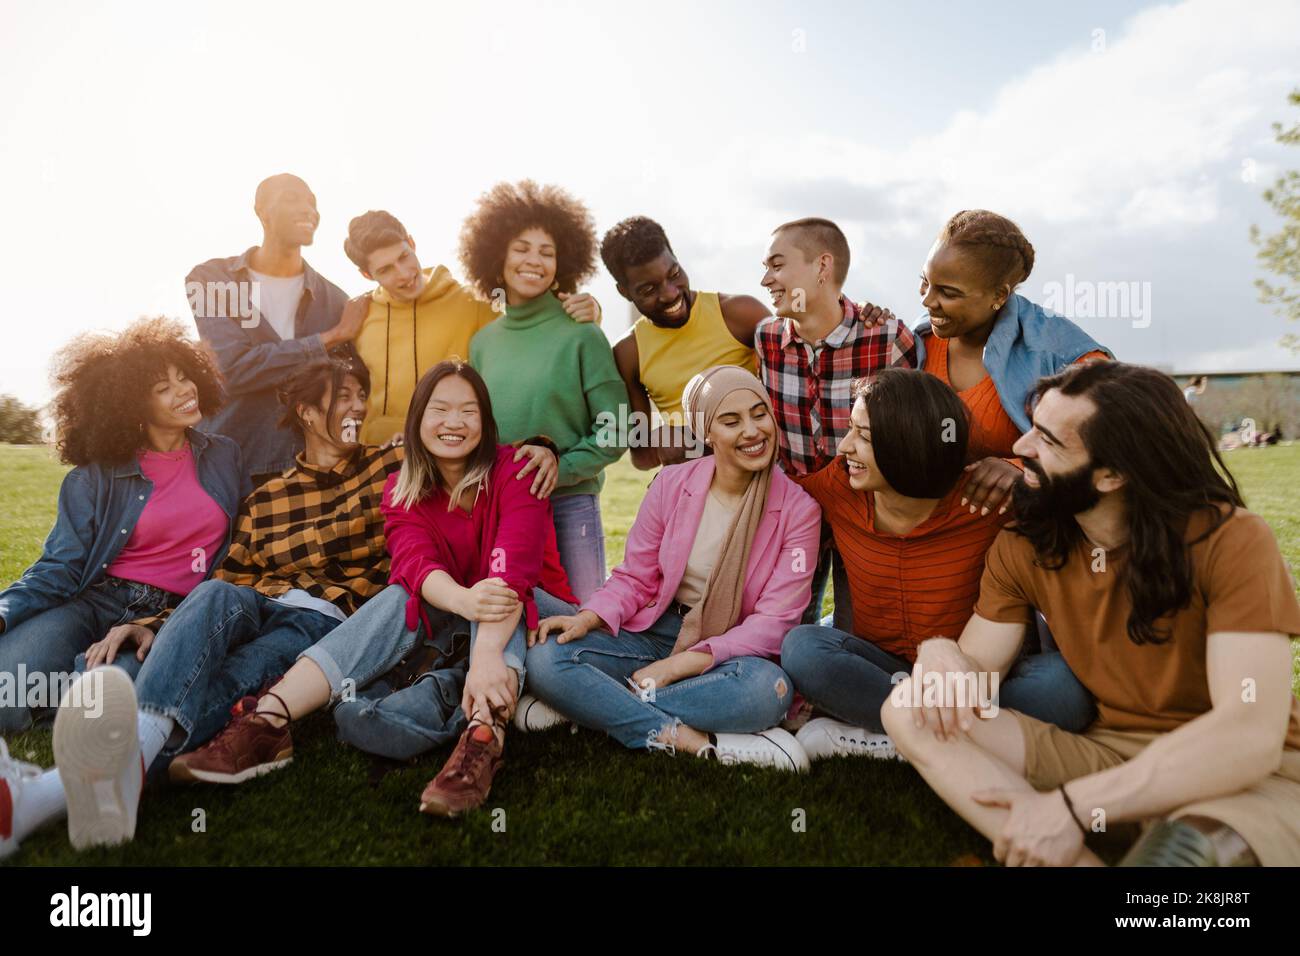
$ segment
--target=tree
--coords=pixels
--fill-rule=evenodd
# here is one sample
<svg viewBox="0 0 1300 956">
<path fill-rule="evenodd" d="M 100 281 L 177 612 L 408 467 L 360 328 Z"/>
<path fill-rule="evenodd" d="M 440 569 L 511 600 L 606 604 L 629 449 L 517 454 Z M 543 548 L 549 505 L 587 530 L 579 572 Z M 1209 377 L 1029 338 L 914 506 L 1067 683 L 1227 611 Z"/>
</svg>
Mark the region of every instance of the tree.
<svg viewBox="0 0 1300 956">
<path fill-rule="evenodd" d="M 1282 278 L 1282 283 L 1276 286 L 1258 278 L 1255 283 L 1260 292 L 1260 301 L 1273 306 L 1279 314 L 1293 321 L 1300 320 L 1300 170 L 1291 170 L 1282 174 L 1269 189 L 1264 191 L 1263 198 L 1282 219 L 1283 223 L 1278 233 L 1264 237 L 1258 226 L 1251 226 L 1251 240 L 1257 247 L 1257 257 L 1264 268 Z M 1276 142 L 1286 145 L 1300 145 L 1300 122 L 1286 130 L 1281 123 L 1273 123 Z M 1283 346 L 1300 352 L 1300 336 L 1289 334 L 1282 341 Z M 1288 99 L 1291 105 L 1300 107 L 1300 88 L 1290 93 Z"/>
<path fill-rule="evenodd" d="M 17 398 L 7 395 L 0 395 L 0 442 L 19 444 L 36 444 L 42 442 L 42 430 L 38 410 L 23 405 Z"/>
</svg>

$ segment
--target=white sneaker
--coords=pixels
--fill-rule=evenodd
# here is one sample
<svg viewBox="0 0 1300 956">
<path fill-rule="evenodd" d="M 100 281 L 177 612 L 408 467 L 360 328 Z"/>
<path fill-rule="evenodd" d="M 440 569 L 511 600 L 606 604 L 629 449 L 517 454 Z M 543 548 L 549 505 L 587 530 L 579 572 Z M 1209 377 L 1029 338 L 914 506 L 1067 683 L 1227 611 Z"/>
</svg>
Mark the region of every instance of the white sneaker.
<svg viewBox="0 0 1300 956">
<path fill-rule="evenodd" d="M 23 790 L 26 783 L 40 777 L 43 772 L 40 767 L 13 759 L 4 740 L 0 737 L 0 860 L 18 852 L 19 844 L 14 828 L 18 807 L 23 797 Z"/>
<path fill-rule="evenodd" d="M 888 735 L 871 733 L 862 728 L 828 718 L 818 718 L 808 722 L 798 733 L 797 738 L 811 760 L 840 756 L 866 756 L 881 759 L 895 759 L 898 755 L 892 740 Z"/>
<path fill-rule="evenodd" d="M 570 723 L 567 718 L 549 705 L 530 694 L 524 694 L 519 698 L 514 719 L 514 725 L 519 731 L 527 733 L 544 731 L 561 724 Z"/>
<path fill-rule="evenodd" d="M 788 771 L 805 772 L 809 769 L 809 760 L 804 750 L 795 737 L 778 726 L 755 734 L 734 734 L 720 733 L 715 735 L 716 745 L 710 745 L 702 749 L 696 756 L 705 756 L 711 751 L 719 762 L 726 764 L 746 763 Z"/>
<path fill-rule="evenodd" d="M 64 694 L 54 721 L 53 744 L 56 765 L 67 797 L 68 833 L 74 849 L 126 842 L 133 838 L 144 774 L 138 738 L 136 694 L 130 677 L 120 667 L 100 667 L 80 675 Z"/>
</svg>

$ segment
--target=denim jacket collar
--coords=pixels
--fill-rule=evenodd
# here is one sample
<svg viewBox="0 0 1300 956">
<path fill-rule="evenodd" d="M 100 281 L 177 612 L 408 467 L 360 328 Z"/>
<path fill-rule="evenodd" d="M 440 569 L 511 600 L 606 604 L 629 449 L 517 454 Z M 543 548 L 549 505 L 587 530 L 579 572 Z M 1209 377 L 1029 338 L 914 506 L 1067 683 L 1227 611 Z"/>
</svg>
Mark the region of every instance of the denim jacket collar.
<svg viewBox="0 0 1300 956">
<path fill-rule="evenodd" d="M 314 301 L 325 294 L 323 279 L 309 264 L 303 257 L 304 290 Z M 231 272 L 237 279 L 246 280 L 251 269 L 251 256 L 258 246 L 251 246 L 237 257 L 231 267 Z"/>
</svg>

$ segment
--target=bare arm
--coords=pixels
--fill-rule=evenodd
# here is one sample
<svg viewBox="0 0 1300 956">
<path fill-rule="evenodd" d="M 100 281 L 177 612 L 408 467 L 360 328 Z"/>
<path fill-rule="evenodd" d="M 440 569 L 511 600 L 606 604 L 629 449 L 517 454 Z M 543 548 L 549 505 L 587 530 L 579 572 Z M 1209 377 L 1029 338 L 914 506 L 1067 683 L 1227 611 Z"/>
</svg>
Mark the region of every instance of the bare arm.
<svg viewBox="0 0 1300 956">
<path fill-rule="evenodd" d="M 1240 791 L 1272 774 L 1280 764 L 1292 705 L 1290 641 L 1281 633 L 1211 633 L 1207 641 L 1207 676 L 1213 709 L 1155 740 L 1135 758 L 1113 768 L 1069 783 L 1070 796 L 1083 815 L 1100 808 L 1112 822 L 1158 817 L 1194 802 Z"/>
<path fill-rule="evenodd" d="M 943 687 L 952 686 L 952 681 L 957 675 L 995 673 L 1001 676 L 1013 663 L 1024 639 L 1026 624 L 1017 622 L 1007 623 L 991 621 L 973 613 L 958 641 L 943 637 L 934 637 L 923 642 L 919 647 L 911 678 L 921 687 L 926 686 L 925 674 L 929 673 L 944 678 Z M 978 717 L 978 694 L 957 707 L 958 700 L 945 697 L 935 706 L 918 707 L 913 710 L 913 719 L 917 728 L 929 726 L 944 740 L 947 736 L 969 731 Z"/>
<path fill-rule="evenodd" d="M 639 353 L 633 331 L 629 331 L 613 348 L 615 363 L 627 389 L 630 410 L 648 422 L 652 419 L 652 404 L 647 391 L 639 376 Z M 665 444 L 673 433 L 661 427 L 658 431 L 656 440 L 651 447 L 633 447 L 629 449 L 634 466 L 639 470 L 652 470 L 662 465 L 678 463 L 685 460 L 685 449 L 679 443 L 670 447 Z"/>
<path fill-rule="evenodd" d="M 750 348 L 754 348 L 756 327 L 772 313 L 756 298 L 746 295 L 719 295 L 720 308 L 729 331 L 738 342 Z"/>
</svg>

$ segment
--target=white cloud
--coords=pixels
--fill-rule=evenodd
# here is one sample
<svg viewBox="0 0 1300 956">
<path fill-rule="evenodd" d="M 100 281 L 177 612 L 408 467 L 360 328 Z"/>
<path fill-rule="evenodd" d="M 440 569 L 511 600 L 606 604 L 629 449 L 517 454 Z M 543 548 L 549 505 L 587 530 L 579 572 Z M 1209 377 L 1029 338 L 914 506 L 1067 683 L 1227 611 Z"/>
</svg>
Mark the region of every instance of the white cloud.
<svg viewBox="0 0 1300 956">
<path fill-rule="evenodd" d="M 1218 338 L 1225 313 L 1248 325 L 1263 343 L 1249 352 L 1199 352 L 1196 362 L 1235 364 L 1249 354 L 1253 365 L 1297 366 L 1299 359 L 1269 345 L 1288 329 L 1254 298 L 1255 269 L 1246 233 L 1249 222 L 1268 222 L 1259 193 L 1280 165 L 1293 169 L 1300 159 L 1273 144 L 1270 123 L 1289 117 L 1285 93 L 1300 82 L 1296 38 L 1300 36 L 1300 4 L 1284 0 L 1243 5 L 1222 0 L 1191 0 L 1141 11 L 1106 38 L 1105 51 L 1093 52 L 1088 38 L 1035 66 L 1035 50 L 993 51 L 999 71 L 1020 56 L 1026 67 L 1007 80 L 985 109 L 958 111 L 938 130 L 891 151 L 867 142 L 868 134 L 810 137 L 777 147 L 738 142 L 715 158 L 719 167 L 750 173 L 750 201 L 729 204 L 735 236 L 762 237 L 777 222 L 795 215 L 825 214 L 842 223 L 859 264 L 850 280 L 910 319 L 917 311 L 914 277 L 931 239 L 947 216 L 962 208 L 991 208 L 1018 220 L 1038 250 L 1040 267 L 1030 285 L 1070 273 L 1094 281 L 1156 281 L 1165 325 L 1139 336 L 1113 331 L 1133 360 L 1164 364 L 1191 361 L 1193 347 Z M 722 255 L 705 257 L 725 265 Z"/>
</svg>

